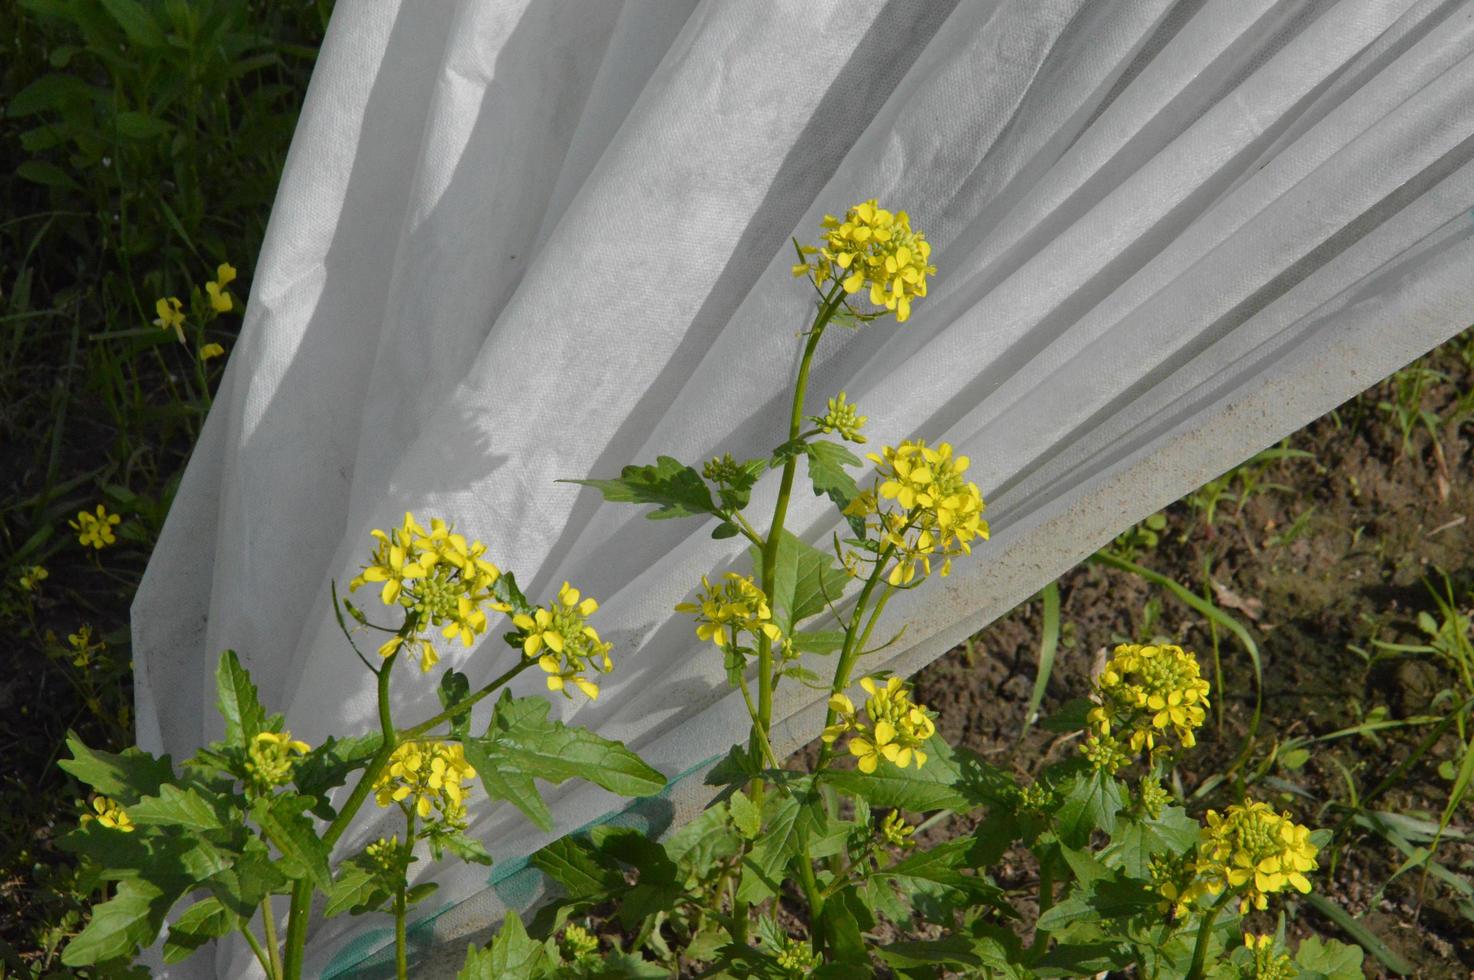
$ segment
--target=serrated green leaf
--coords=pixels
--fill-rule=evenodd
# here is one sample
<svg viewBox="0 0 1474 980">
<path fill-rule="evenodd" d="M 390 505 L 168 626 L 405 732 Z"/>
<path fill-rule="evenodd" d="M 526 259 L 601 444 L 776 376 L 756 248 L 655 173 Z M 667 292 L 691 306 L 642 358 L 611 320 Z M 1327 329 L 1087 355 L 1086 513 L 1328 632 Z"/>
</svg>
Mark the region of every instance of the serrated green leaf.
<svg viewBox="0 0 1474 980">
<path fill-rule="evenodd" d="M 382 908 L 392 895 L 379 868 L 363 853 L 344 862 L 328 893 L 324 916 L 332 918 L 346 911 L 356 915 Z"/>
<path fill-rule="evenodd" d="M 785 530 L 780 537 L 776 555 L 772 601 L 772 620 L 786 636 L 792 633 L 795 624 L 826 610 L 830 604 L 840 600 L 850 576 L 837 566 L 832 555 L 814 548 Z M 762 557 L 755 545 L 751 550 L 755 569 L 762 566 Z"/>
<path fill-rule="evenodd" d="M 493 865 L 493 858 L 482 842 L 459 831 L 437 836 L 435 840 L 463 861 L 488 866 Z"/>
<path fill-rule="evenodd" d="M 975 898 L 995 898 L 1001 900 L 1003 894 L 999 888 L 982 877 L 964 874 L 963 869 L 969 867 L 968 857 L 972 842 L 968 838 L 950 840 L 926 850 L 916 851 L 892 865 L 872 872 L 874 877 L 902 882 L 927 881 L 967 893 Z"/>
<path fill-rule="evenodd" d="M 586 729 L 547 719 L 550 703 L 544 698 L 514 698 L 505 690 L 497 703 L 485 738 L 465 740 L 468 750 L 473 744 L 501 778 L 534 777 L 556 784 L 577 777 L 623 796 L 643 796 L 659 791 L 665 784 L 665 778 L 620 742 L 603 738 Z M 482 764 L 472 762 L 485 781 Z M 501 787 L 496 788 L 497 795 L 505 799 Z"/>
<path fill-rule="evenodd" d="M 846 467 L 861 465 L 861 460 L 842 444 L 824 441 L 818 441 L 807 444 L 808 469 L 815 496 L 827 495 L 841 511 L 858 495 L 860 491 L 853 477 L 846 471 Z"/>
<path fill-rule="evenodd" d="M 704 875 L 719 861 L 732 857 L 739 851 L 741 843 L 730 821 L 730 815 L 725 802 L 717 802 L 670 835 L 664 842 L 667 853 L 677 865 L 698 875 Z"/>
<path fill-rule="evenodd" d="M 240 920 L 223 905 L 220 900 L 212 896 L 190 906 L 169 928 L 168 937 L 163 948 L 163 958 L 166 965 L 182 961 L 210 940 L 229 934 L 236 928 Z"/>
<path fill-rule="evenodd" d="M 65 741 L 73 758 L 59 761 L 58 766 L 99 792 L 127 806 L 144 796 L 158 795 L 161 785 L 175 778 L 169 756 L 158 758 L 133 746 L 118 754 L 94 750 L 87 747 L 75 733 L 69 732 Z"/>
<path fill-rule="evenodd" d="M 591 829 L 590 838 L 599 853 L 634 868 L 638 875 L 636 883 L 625 892 L 619 907 L 619 918 L 624 927 L 633 929 L 649 916 L 672 910 L 683 891 L 678 879 L 678 869 L 659 842 L 650 839 L 636 829 L 604 825 Z"/>
<path fill-rule="evenodd" d="M 1201 825 L 1187 815 L 1182 807 L 1170 806 L 1164 808 L 1157 818 L 1126 821 L 1118 826 L 1109 846 L 1100 853 L 1100 859 L 1109 866 L 1123 868 L 1128 874 L 1138 877 L 1148 877 L 1150 860 L 1153 856 L 1166 854 L 1181 855 L 1195 847 L 1200 837 Z"/>
<path fill-rule="evenodd" d="M 531 855 L 530 863 L 560 884 L 571 899 L 594 898 L 623 890 L 626 884 L 623 875 L 614 863 L 596 852 L 589 842 L 570 837 L 563 837 Z"/>
<path fill-rule="evenodd" d="M 654 466 L 633 465 L 624 467 L 619 478 L 606 480 L 588 479 L 558 481 L 595 487 L 601 491 L 605 500 L 611 502 L 649 503 L 660 505 L 646 516 L 652 519 L 666 519 L 716 513 L 717 509 L 708 486 L 698 471 L 668 456 L 659 456 Z"/>
<path fill-rule="evenodd" d="M 1118 812 L 1123 808 L 1125 800 L 1122 784 L 1113 777 L 1098 770 L 1092 769 L 1078 774 L 1064 786 L 1059 807 L 1055 813 L 1054 823 L 1061 840 L 1070 847 L 1082 847 L 1088 842 L 1091 831 L 1098 829 L 1110 835 L 1114 831 Z"/>
<path fill-rule="evenodd" d="M 921 769 L 910 767 L 902 769 L 883 759 L 874 773 L 865 774 L 855 770 L 846 770 L 825 774 L 824 781 L 843 792 L 864 799 L 872 806 L 901 809 L 919 813 L 942 809 L 960 813 L 971 809 L 973 801 L 959 788 L 961 772 L 953 752 L 941 738 L 934 736 L 926 744 L 927 761 Z"/>
<path fill-rule="evenodd" d="M 303 798 L 284 795 L 257 799 L 252 804 L 251 815 L 266 833 L 268 840 L 288 859 L 301 867 L 319 889 L 326 893 L 333 887 L 328 858 L 328 849 L 316 832 L 310 819 L 304 816 L 296 803 Z"/>
<path fill-rule="evenodd" d="M 130 816 L 137 825 L 176 826 L 199 832 L 223 829 L 220 819 L 213 806 L 193 789 L 182 789 L 170 783 L 160 785 L 159 794 L 145 797 L 127 808 Z"/>
<path fill-rule="evenodd" d="M 138 947 L 149 945 L 158 934 L 174 897 L 152 882 L 133 878 L 118 881 L 116 894 L 112 899 L 94 907 L 86 928 L 70 942 L 62 952 L 62 964 L 73 967 L 92 965 L 109 960 L 131 956 Z"/>
<path fill-rule="evenodd" d="M 466 759 L 475 769 L 489 800 L 505 800 L 513 804 L 538 827 L 545 831 L 551 831 L 553 826 L 551 814 L 537 789 L 532 775 L 519 768 L 503 768 L 501 753 L 495 750 L 491 739 L 466 739 L 462 742 Z"/>
<path fill-rule="evenodd" d="M 222 654 L 216 674 L 217 688 L 217 706 L 225 722 L 227 744 L 242 749 L 248 749 L 252 741 L 265 727 L 265 713 L 259 701 L 257 689 L 233 650 L 227 650 Z"/>
<path fill-rule="evenodd" d="M 1364 956 L 1361 948 L 1332 940 L 1322 940 L 1314 935 L 1301 940 L 1294 958 L 1295 965 L 1300 968 L 1300 980 L 1361 980 L 1364 976 L 1363 964 Z"/>
<path fill-rule="evenodd" d="M 344 739 L 329 738 L 298 761 L 293 770 L 293 780 L 299 793 L 312 800 L 311 812 L 321 819 L 330 820 L 336 815 L 327 796 L 332 789 L 346 784 L 348 778 L 353 772 L 366 767 L 382 744 L 382 733 Z"/>
<path fill-rule="evenodd" d="M 762 817 L 760 809 L 739 789 L 734 792 L 727 802 L 733 824 L 744 837 L 752 839 L 758 835 L 762 825 Z"/>
<path fill-rule="evenodd" d="M 966 936 L 951 935 L 932 940 L 917 940 L 892 943 L 874 950 L 879 957 L 892 966 L 905 968 L 950 965 L 969 967 L 981 966 L 983 961 L 973 950 L 973 941 Z"/>
<path fill-rule="evenodd" d="M 753 844 L 743 863 L 745 871 L 751 871 L 754 881 L 744 875 L 744 883 L 751 894 L 759 885 L 776 890 L 784 879 L 783 871 L 789 860 L 795 857 L 806 860 L 801 854 L 800 837 L 796 824 L 803 805 L 796 796 L 774 794 L 765 800 L 763 824 L 766 832 Z M 738 895 L 740 900 L 747 900 L 740 885 Z"/>
<path fill-rule="evenodd" d="M 545 945 L 530 939 L 517 913 L 511 912 L 505 918 L 502 927 L 490 945 L 484 948 L 470 947 L 464 964 L 458 973 L 456 980 L 532 980 L 545 975 L 550 966 Z"/>
</svg>

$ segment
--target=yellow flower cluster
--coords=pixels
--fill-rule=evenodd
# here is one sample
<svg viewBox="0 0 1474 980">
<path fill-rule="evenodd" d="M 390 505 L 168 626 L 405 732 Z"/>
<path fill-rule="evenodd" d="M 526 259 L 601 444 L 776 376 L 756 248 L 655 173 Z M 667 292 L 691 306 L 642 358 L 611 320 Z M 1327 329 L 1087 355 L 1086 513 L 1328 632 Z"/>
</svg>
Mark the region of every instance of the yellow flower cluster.
<svg viewBox="0 0 1474 980">
<path fill-rule="evenodd" d="M 556 602 L 535 610 L 532 615 L 520 614 L 513 617 L 513 622 L 523 633 L 523 649 L 526 656 L 537 657 L 538 666 L 548 675 L 546 682 L 549 690 L 562 692 L 570 698 L 567 686 L 572 683 L 591 699 L 598 699 L 599 686 L 582 675 L 591 668 L 600 673 L 608 673 L 613 667 L 609 654 L 613 644 L 601 640 L 596 630 L 585 619 L 597 610 L 598 603 L 591 597 L 581 598 L 580 592 L 565 581 Z"/>
<path fill-rule="evenodd" d="M 857 406 L 848 402 L 846 392 L 841 391 L 836 398 L 827 399 L 827 411 L 825 415 L 811 418 L 825 434 L 839 434 L 842 439 L 860 444 L 868 441 L 866 436 L 859 431 L 868 421 L 868 416 L 859 416 Z"/>
<path fill-rule="evenodd" d="M 906 822 L 899 810 L 892 810 L 884 819 L 880 828 L 880 836 L 892 846 L 903 848 L 911 847 L 915 843 L 912 839 L 915 828 Z"/>
<path fill-rule="evenodd" d="M 599 941 L 596 935 L 576 923 L 570 923 L 565 928 L 562 935 L 562 947 L 568 958 L 576 963 L 587 961 L 597 957 L 599 950 Z"/>
<path fill-rule="evenodd" d="M 198 289 L 193 292 L 192 305 L 196 314 L 205 324 L 234 308 L 234 298 L 227 288 L 237 277 L 237 270 L 227 262 L 217 265 L 215 279 L 205 284 L 203 305 Z M 157 318 L 152 322 L 162 330 L 173 330 L 180 344 L 186 343 L 184 328 L 187 318 L 182 301 L 176 296 L 158 298 L 155 305 Z M 199 358 L 204 361 L 224 353 L 224 349 L 219 343 L 210 343 L 200 347 Z"/>
<path fill-rule="evenodd" d="M 698 602 L 677 604 L 675 611 L 695 615 L 697 619 L 697 635 L 700 640 L 713 642 L 717 647 L 738 646 L 740 634 L 747 633 L 755 639 L 761 634 L 774 642 L 781 640 L 782 634 L 778 626 L 771 622 L 771 610 L 764 592 L 751 577 L 729 571 L 720 585 L 713 586 L 706 577 L 702 576 L 702 590 Z"/>
<path fill-rule="evenodd" d="M 811 942 L 784 936 L 782 947 L 774 951 L 776 965 L 782 976 L 801 979 L 812 976 L 823 964 L 823 957 L 814 950 Z"/>
<path fill-rule="evenodd" d="M 152 323 L 163 330 L 173 329 L 180 344 L 186 343 L 183 328 L 186 317 L 183 311 L 182 302 L 176 297 L 159 298 L 156 302 L 155 309 L 158 316 Z"/>
<path fill-rule="evenodd" d="M 463 827 L 465 822 L 465 783 L 476 777 L 476 770 L 466 761 L 461 743 L 434 741 L 406 741 L 397 746 L 374 784 L 375 796 L 378 805 L 386 807 L 393 803 L 408 804 L 421 819 L 429 820 L 438 809 L 440 821 L 451 827 Z"/>
<path fill-rule="evenodd" d="M 388 872 L 395 870 L 400 861 L 400 850 L 397 834 L 387 838 L 381 838 L 367 845 L 365 852 L 367 856 L 376 866 L 380 870 Z"/>
<path fill-rule="evenodd" d="M 84 511 L 78 512 L 76 519 L 69 522 L 69 526 L 78 533 L 78 542 L 84 546 L 90 546 L 99 550 L 116 543 L 117 539 L 112 529 L 122 521 L 119 515 L 109 513 L 103 504 L 97 504 L 95 514 Z"/>
<path fill-rule="evenodd" d="M 1289 955 L 1277 952 L 1273 937 L 1265 934 L 1256 935 L 1245 933 L 1244 938 L 1244 946 L 1253 952 L 1252 972 L 1247 975 L 1254 980 L 1292 980 L 1300 974 Z"/>
<path fill-rule="evenodd" d="M 262 732 L 257 734 L 248 749 L 245 767 L 249 777 L 250 790 L 259 794 L 287 783 L 299 758 L 311 750 L 307 743 L 292 739 L 290 731 L 278 732 Z"/>
<path fill-rule="evenodd" d="M 90 666 L 94 654 L 100 654 L 107 649 L 106 643 L 100 640 L 94 641 L 90 625 L 82 624 L 76 633 L 68 634 L 68 643 L 72 650 L 72 665 L 83 670 Z"/>
<path fill-rule="evenodd" d="M 1158 738 L 1171 732 L 1184 749 L 1195 745 L 1194 729 L 1204 723 L 1210 685 L 1201 677 L 1197 659 L 1177 645 L 1117 645 L 1094 688 L 1099 703 L 1087 714 L 1087 738 L 1082 749 L 1097 767 L 1113 772 L 1128 762 L 1122 747 L 1133 753 L 1159 751 Z"/>
<path fill-rule="evenodd" d="M 909 691 L 898 677 L 891 677 L 882 684 L 868 676 L 859 683 L 869 696 L 864 707 L 867 721 L 861 721 L 852 701 L 842 693 L 831 695 L 829 706 L 839 720 L 825 728 L 821 737 L 829 745 L 847 733 L 852 735 L 848 745 L 850 753 L 857 757 L 857 766 L 861 772 L 873 774 L 882 758 L 904 769 L 914 760 L 919 770 L 928 758 L 921 747 L 935 732 L 934 723 L 924 706 L 911 702 Z"/>
<path fill-rule="evenodd" d="M 838 278 L 846 294 L 855 294 L 868 285 L 870 303 L 894 312 L 898 323 L 908 320 L 912 298 L 924 297 L 927 292 L 927 277 L 935 274 L 936 268 L 928 263 L 931 247 L 922 234 L 911 229 L 909 217 L 905 211 L 893 212 L 880 208 L 874 199 L 850 207 L 842 220 L 828 214 L 823 218 L 824 243 L 817 247 L 809 246 L 799 249 L 804 261 L 792 267 L 795 277 L 809 276 L 820 288 Z"/>
<path fill-rule="evenodd" d="M 1317 847 L 1309 841 L 1310 828 L 1294 823 L 1288 813 L 1276 813 L 1267 803 L 1251 802 L 1229 806 L 1222 815 L 1210 809 L 1206 814 L 1207 830 L 1205 838 L 1200 844 L 1193 883 L 1188 887 L 1179 904 L 1179 911 L 1199 895 L 1217 895 L 1226 890 L 1242 892 L 1240 912 L 1245 912 L 1251 907 L 1260 910 L 1267 908 L 1267 895 L 1289 888 L 1307 894 L 1311 887 L 1304 873 L 1317 869 Z"/>
<path fill-rule="evenodd" d="M 79 822 L 84 825 L 95 819 L 101 826 L 123 832 L 134 832 L 135 826 L 126 810 L 115 801 L 105 796 L 98 796 L 91 802 L 95 814 L 84 814 Z"/>
<path fill-rule="evenodd" d="M 986 507 L 976 484 L 963 479 L 971 460 L 965 456 L 954 456 L 952 446 L 946 442 L 930 448 L 924 440 L 905 441 L 896 447 L 883 447 L 881 454 L 867 454 L 878 466 L 876 487 L 859 495 L 844 511 L 846 516 L 876 520 L 872 526 L 882 544 L 895 548 L 896 562 L 887 579 L 891 585 L 906 585 L 916 578 L 918 567 L 929 576 L 933 558 L 941 558 L 941 576 L 949 575 L 952 557 L 970 553 L 972 540 L 989 537 L 989 526 L 981 516 Z"/>
<path fill-rule="evenodd" d="M 491 587 L 501 575 L 499 569 L 484 557 L 487 547 L 478 541 L 469 541 L 440 518 L 432 519 L 428 532 L 408 511 L 401 526 L 387 532 L 376 529 L 371 533 L 377 542 L 369 564 L 350 582 L 350 591 L 369 583 L 382 583 L 380 598 L 385 605 L 399 605 L 407 611 L 406 629 L 379 647 L 379 655 L 388 658 L 408 640 L 420 648 L 420 669 L 427 672 L 440 660 L 432 642 L 420 634 L 422 630 L 440 626 L 443 636 L 469 647 L 488 628 L 487 609 L 506 613 L 510 607 L 493 599 Z"/>
</svg>

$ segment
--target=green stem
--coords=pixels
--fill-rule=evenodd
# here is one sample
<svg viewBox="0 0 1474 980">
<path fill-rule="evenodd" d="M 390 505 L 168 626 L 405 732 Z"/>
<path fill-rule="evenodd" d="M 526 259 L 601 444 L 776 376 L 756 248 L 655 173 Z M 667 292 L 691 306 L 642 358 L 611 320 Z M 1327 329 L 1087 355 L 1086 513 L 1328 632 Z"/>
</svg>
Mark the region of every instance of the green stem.
<svg viewBox="0 0 1474 980">
<path fill-rule="evenodd" d="M 424 722 L 404 731 L 401 737 L 414 738 L 425 734 L 438 725 L 455 718 L 467 712 L 476 704 L 505 685 L 516 676 L 536 662 L 534 659 L 522 657 L 517 664 L 474 693 Z"/>
<path fill-rule="evenodd" d="M 415 841 L 415 815 L 413 810 L 406 810 L 406 838 L 404 846 L 404 854 L 401 860 L 401 872 L 398 878 L 394 900 L 396 977 L 400 980 L 407 980 L 408 975 L 407 964 L 407 882 L 405 877 Z"/>
<path fill-rule="evenodd" d="M 1223 895 L 1212 907 L 1204 918 L 1197 932 L 1191 965 L 1185 980 L 1202 980 L 1203 976 L 1209 936 L 1218 915 L 1232 893 L 1226 890 Z"/>
<path fill-rule="evenodd" d="M 1040 874 L 1038 898 L 1038 914 L 1041 919 L 1054 903 L 1054 854 L 1052 850 L 1046 852 L 1040 860 Z M 1050 938 L 1049 931 L 1037 928 L 1030 952 L 1037 957 L 1047 949 Z"/>
<path fill-rule="evenodd" d="M 800 882 L 810 907 L 809 922 L 816 926 L 824 909 L 825 899 L 819 888 L 810 860 L 807 856 L 807 841 L 805 840 L 797 858 L 800 875 Z M 818 928 L 813 928 L 811 934 L 816 937 L 816 952 L 817 946 Z"/>
<path fill-rule="evenodd" d="M 776 770 L 780 767 L 766 733 L 758 723 L 759 718 L 753 702 L 745 675 L 738 674 L 738 684 L 748 711 L 754 722 L 753 734 L 758 737 L 760 746 L 763 751 L 769 766 Z"/>
<path fill-rule="evenodd" d="M 265 941 L 270 963 L 268 976 L 272 978 L 278 978 L 282 976 L 282 965 L 277 937 L 273 911 L 270 896 L 262 898 L 261 904 Z"/>
<path fill-rule="evenodd" d="M 861 623 L 871 596 L 889 559 L 895 550 L 894 545 L 887 545 L 880 555 L 857 600 L 836 669 L 831 687 L 831 694 L 842 693 L 849 684 L 850 674 L 863 644 L 875 622 L 876 617 L 871 618 L 861 637 Z M 821 748 L 815 771 L 822 770 L 831 757 L 834 743 L 825 743 Z M 838 719 L 833 707 L 826 709 L 825 729 L 834 725 Z M 876 611 L 877 616 L 893 589 L 888 586 Z"/>
<path fill-rule="evenodd" d="M 248 924 L 243 923 L 238 930 L 244 936 L 267 976 L 271 978 L 280 977 L 280 972 L 274 972 L 267 954 L 260 942 L 251 931 Z"/>
</svg>

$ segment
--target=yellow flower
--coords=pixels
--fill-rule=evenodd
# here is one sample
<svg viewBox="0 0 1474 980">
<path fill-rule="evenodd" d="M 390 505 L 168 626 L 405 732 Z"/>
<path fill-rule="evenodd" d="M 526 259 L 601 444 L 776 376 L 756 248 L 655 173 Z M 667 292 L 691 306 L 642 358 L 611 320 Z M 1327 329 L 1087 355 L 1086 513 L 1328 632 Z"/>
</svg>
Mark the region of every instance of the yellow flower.
<svg viewBox="0 0 1474 980">
<path fill-rule="evenodd" d="M 1305 873 L 1317 869 L 1317 847 L 1309 841 L 1309 828 L 1294 823 L 1288 813 L 1276 813 L 1267 803 L 1251 802 L 1231 805 L 1222 815 L 1210 809 L 1206 814 L 1207 836 L 1200 845 L 1196 869 L 1197 879 L 1188 891 L 1193 894 L 1218 894 L 1227 889 L 1241 893 L 1240 911 L 1267 908 L 1267 895 L 1290 888 L 1304 894 L 1312 887 Z"/>
<path fill-rule="evenodd" d="M 105 796 L 98 796 L 91 802 L 96 815 L 84 813 L 80 822 L 84 825 L 94 819 L 102 826 L 124 832 L 134 832 L 135 826 L 125 809 L 115 801 Z"/>
<path fill-rule="evenodd" d="M 201 347 L 199 353 L 199 357 L 201 361 L 207 361 L 213 358 L 224 355 L 225 351 L 224 347 L 217 343 L 208 343 Z"/>
<path fill-rule="evenodd" d="M 591 669 L 605 674 L 613 667 L 609 654 L 613 644 L 602 641 L 597 631 L 585 621 L 599 608 L 595 599 L 581 597 L 580 592 L 565 581 L 556 601 L 545 608 L 537 608 L 532 615 L 516 614 L 512 623 L 521 630 L 524 654 L 529 658 L 536 657 L 538 665 L 547 675 L 546 682 L 549 690 L 561 692 L 571 698 L 568 687 L 571 683 L 593 700 L 598 698 L 598 685 L 584 677 L 584 671 Z"/>
<path fill-rule="evenodd" d="M 69 526 L 78 532 L 78 540 L 80 544 L 100 550 L 117 542 L 112 527 L 120 523 L 121 519 L 118 515 L 108 513 L 103 504 L 98 504 L 94 514 L 81 510 L 74 521 L 69 521 Z"/>
<path fill-rule="evenodd" d="M 494 598 L 491 590 L 501 571 L 484 557 L 487 547 L 478 541 L 469 541 L 441 519 L 434 518 L 428 531 L 408 512 L 401 526 L 387 531 L 376 529 L 371 532 L 376 544 L 369 563 L 350 583 L 350 592 L 368 583 L 382 583 L 380 598 L 385 605 L 399 605 L 409 612 L 405 630 L 379 647 L 381 657 L 393 656 L 408 639 L 419 648 L 421 669 L 427 673 L 440 659 L 432 643 L 420 634 L 425 628 L 440 628 L 445 639 L 458 640 L 469 649 L 489 627 L 487 611 L 508 612 L 510 607 Z"/>
<path fill-rule="evenodd" d="M 84 624 L 79 627 L 77 632 L 68 635 L 68 642 L 73 651 L 72 664 L 79 668 L 86 668 L 90 663 L 93 654 L 103 652 L 106 648 L 106 644 L 100 641 L 93 643 L 91 626 Z"/>
<path fill-rule="evenodd" d="M 206 282 L 205 289 L 212 309 L 217 313 L 229 312 L 232 308 L 233 304 L 232 296 L 228 291 L 224 291 L 216 281 Z"/>
<path fill-rule="evenodd" d="M 989 526 L 982 516 L 986 506 L 976 485 L 963 477 L 971 462 L 967 456 L 954 456 L 952 446 L 946 442 L 931 448 L 924 440 L 908 441 L 867 456 L 878 465 L 874 488 L 862 493 L 845 508 L 844 515 L 865 520 L 882 544 L 894 548 L 895 562 L 886 579 L 893 586 L 909 585 L 919 573 L 930 575 L 932 559 L 941 559 L 940 574 L 947 577 L 953 557 L 970 554 L 973 540 L 989 538 Z M 853 573 L 860 556 L 851 554 L 845 564 Z"/>
<path fill-rule="evenodd" d="M 408 741 L 396 746 L 387 765 L 374 782 L 375 799 L 384 808 L 396 802 L 409 807 L 422 819 L 429 820 L 438 810 L 438 820 L 452 827 L 465 828 L 465 784 L 476 777 L 476 771 L 467 763 L 460 742 Z"/>
<path fill-rule="evenodd" d="M 1300 974 L 1289 955 L 1278 952 L 1272 935 L 1256 935 L 1245 933 L 1244 938 L 1244 946 L 1252 951 L 1253 959 L 1252 971 L 1247 975 L 1254 980 L 1292 980 Z"/>
<path fill-rule="evenodd" d="M 182 310 L 182 302 L 176 297 L 158 298 L 155 308 L 158 318 L 152 322 L 162 329 L 174 329 L 180 344 L 185 342 L 183 327 L 185 316 Z"/>
<path fill-rule="evenodd" d="M 248 748 L 245 764 L 250 791 L 259 795 L 274 787 L 284 785 L 290 778 L 298 758 L 311 750 L 307 743 L 292 739 L 290 731 L 258 733 Z"/>
<path fill-rule="evenodd" d="M 47 569 L 40 565 L 32 565 L 18 577 L 19 584 L 24 591 L 31 592 L 36 591 L 39 587 L 40 583 L 50 577 Z"/>
<path fill-rule="evenodd" d="M 1127 746 L 1132 753 L 1166 751 L 1169 746 L 1157 744 L 1159 736 L 1171 733 L 1184 749 L 1195 745 L 1194 730 L 1205 721 L 1210 685 L 1201 677 L 1197 658 L 1176 645 L 1117 645 L 1095 685 L 1096 706 L 1087 715 L 1088 738 L 1083 748 L 1089 754 L 1093 748 L 1107 743 Z"/>
<path fill-rule="evenodd" d="M 892 810 L 886 817 L 881 825 L 880 832 L 881 837 L 893 846 L 904 848 L 913 846 L 915 842 L 911 839 L 915 829 L 905 821 L 899 810 Z"/>
<path fill-rule="evenodd" d="M 760 634 L 775 642 L 782 639 L 782 631 L 771 620 L 771 611 L 765 594 L 752 578 L 729 571 L 720 586 L 712 586 L 706 576 L 702 577 L 702 592 L 697 603 L 680 603 L 674 609 L 679 612 L 696 615 L 697 621 L 696 633 L 700 640 L 713 642 L 719 649 L 739 642 L 739 634 L 746 633 L 756 639 Z"/>
<path fill-rule="evenodd" d="M 869 696 L 865 704 L 866 721 L 861 721 L 850 699 L 844 694 L 832 694 L 828 705 L 839 721 L 826 728 L 820 737 L 828 744 L 847 733 L 853 733 L 847 749 L 857 758 L 857 767 L 864 773 L 873 773 L 882 759 L 906 769 L 913 761 L 919 770 L 928 757 L 921 747 L 935 732 L 934 722 L 924 707 L 911 702 L 909 691 L 898 677 L 891 677 L 882 684 L 872 677 L 865 677 L 859 683 Z"/>
<path fill-rule="evenodd" d="M 899 323 L 909 318 L 912 299 L 927 294 L 927 277 L 935 274 L 936 268 L 928 263 L 931 247 L 922 234 L 911 229 L 909 216 L 903 211 L 893 213 L 879 207 L 874 199 L 851 207 L 842 220 L 828 214 L 823 218 L 824 242 L 821 246 L 800 248 L 804 261 L 792 266 L 795 277 L 808 276 L 821 288 L 838 278 L 846 294 L 856 294 L 868 285 L 870 304 L 893 311 Z"/>
<path fill-rule="evenodd" d="M 221 263 L 217 268 L 216 282 L 222 288 L 228 285 L 237 278 L 237 270 L 228 263 Z"/>
</svg>

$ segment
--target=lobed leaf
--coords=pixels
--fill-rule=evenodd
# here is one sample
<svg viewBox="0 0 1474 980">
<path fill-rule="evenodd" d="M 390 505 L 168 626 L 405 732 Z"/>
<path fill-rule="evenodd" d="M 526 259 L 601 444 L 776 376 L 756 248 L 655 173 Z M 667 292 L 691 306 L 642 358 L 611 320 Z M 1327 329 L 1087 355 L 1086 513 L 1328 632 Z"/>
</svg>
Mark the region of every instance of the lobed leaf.
<svg viewBox="0 0 1474 980">
<path fill-rule="evenodd" d="M 257 689 L 233 650 L 227 650 L 222 654 L 216 674 L 217 688 L 217 706 L 225 723 L 227 744 L 246 750 L 257 734 L 266 729 L 266 715 L 260 703 Z"/>
<path fill-rule="evenodd" d="M 718 509 L 712 499 L 710 489 L 698 471 L 669 456 L 659 456 L 654 466 L 629 465 L 623 468 L 619 478 L 606 480 L 590 479 L 558 481 L 595 487 L 600 490 L 605 500 L 611 502 L 650 503 L 659 505 L 656 510 L 647 515 L 650 519 L 666 519 L 716 513 Z"/>
</svg>

